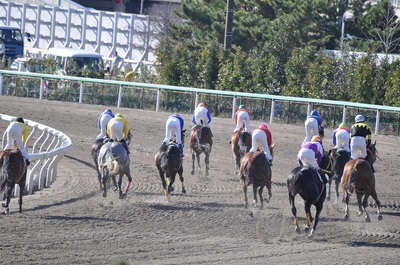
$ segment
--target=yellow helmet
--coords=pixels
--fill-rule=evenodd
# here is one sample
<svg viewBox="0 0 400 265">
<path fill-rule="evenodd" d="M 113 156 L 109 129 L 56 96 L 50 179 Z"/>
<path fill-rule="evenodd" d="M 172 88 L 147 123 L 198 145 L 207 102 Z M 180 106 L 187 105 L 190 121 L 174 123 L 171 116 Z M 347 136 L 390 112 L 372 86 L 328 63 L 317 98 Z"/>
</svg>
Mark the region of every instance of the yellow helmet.
<svg viewBox="0 0 400 265">
<path fill-rule="evenodd" d="M 349 126 L 345 123 L 341 123 L 339 126 L 339 128 L 343 129 L 347 129 L 348 127 Z"/>
<path fill-rule="evenodd" d="M 119 113 L 118 113 L 114 116 L 116 117 L 123 118 L 123 116 Z"/>
<path fill-rule="evenodd" d="M 205 107 L 205 104 L 202 102 L 198 104 L 198 107 Z"/>
</svg>

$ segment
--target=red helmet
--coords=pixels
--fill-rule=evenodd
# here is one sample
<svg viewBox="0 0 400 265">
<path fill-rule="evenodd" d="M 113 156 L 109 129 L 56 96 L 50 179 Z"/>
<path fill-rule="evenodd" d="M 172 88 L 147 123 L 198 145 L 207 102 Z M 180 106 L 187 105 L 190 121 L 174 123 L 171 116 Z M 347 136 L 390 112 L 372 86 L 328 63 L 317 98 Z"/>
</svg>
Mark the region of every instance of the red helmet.
<svg viewBox="0 0 400 265">
<path fill-rule="evenodd" d="M 202 102 L 198 104 L 198 107 L 205 107 L 205 104 Z"/>
<path fill-rule="evenodd" d="M 315 142 L 319 142 L 322 143 L 322 140 L 320 136 L 318 135 L 314 135 L 311 140 L 311 141 Z"/>
<path fill-rule="evenodd" d="M 266 130 L 268 130 L 268 126 L 264 123 L 262 123 L 259 125 L 259 129 L 261 129 L 265 131 Z"/>
</svg>

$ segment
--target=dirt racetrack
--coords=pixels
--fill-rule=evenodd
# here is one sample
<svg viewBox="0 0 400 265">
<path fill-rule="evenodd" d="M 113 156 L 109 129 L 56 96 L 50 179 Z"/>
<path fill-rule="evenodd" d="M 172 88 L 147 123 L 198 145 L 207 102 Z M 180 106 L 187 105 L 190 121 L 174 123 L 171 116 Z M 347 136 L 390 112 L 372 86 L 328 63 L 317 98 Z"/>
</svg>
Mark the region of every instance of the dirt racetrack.
<svg viewBox="0 0 400 265">
<path fill-rule="evenodd" d="M 164 137 L 164 127 L 167 117 L 171 114 L 131 109 L 113 109 L 114 113 L 121 112 L 128 121 L 134 138 L 131 147 L 131 169 L 133 177 L 133 188 L 123 200 L 118 199 L 117 193 L 109 192 L 107 199 L 101 196 L 90 150 L 98 131 L 96 124 L 98 115 L 107 107 L 90 105 L 2 96 L 0 100 L 2 113 L 26 118 L 55 128 L 67 134 L 73 142 L 73 147 L 59 163 L 57 180 L 48 188 L 24 197 L 23 213 L 19 215 L 16 198 L 11 201 L 11 215 L 0 215 L 0 264 L 110 264 L 114 261 L 124 261 L 128 264 L 283 264 L 400 264 L 400 150 L 400 138 L 391 136 L 373 136 L 379 151 L 379 158 L 375 164 L 378 196 L 382 204 L 383 220 L 378 221 L 370 198 L 371 223 L 365 223 L 364 218 L 356 215 L 356 197 L 351 197 L 350 220 L 344 221 L 344 203 L 325 202 L 318 227 L 313 238 L 308 238 L 305 233 L 297 234 L 294 230 L 293 219 L 289 206 L 286 184 L 288 173 L 297 165 L 296 155 L 304 136 L 303 126 L 285 124 L 269 124 L 274 140 L 277 144 L 272 172 L 272 199 L 261 210 L 251 205 L 248 209 L 243 209 L 244 198 L 238 177 L 234 173 L 234 162 L 228 142 L 234 125 L 232 120 L 215 117 L 211 124 L 214 136 L 214 144 L 211 156 L 210 176 L 204 177 L 190 174 L 191 158 L 187 144 L 185 148 L 184 172 L 187 194 L 181 194 L 177 179 L 171 203 L 166 200 L 154 161 L 154 156 Z M 302 199 L 297 195 L 296 203 L 301 225 L 306 221 Z M 326 129 L 325 148 L 331 147 L 332 129 Z M 185 120 L 185 129 L 191 130 L 190 115 L 182 115 Z M 253 130 L 260 121 L 250 121 Z M 5 122 L 1 122 L 1 133 L 4 133 Z"/>
</svg>

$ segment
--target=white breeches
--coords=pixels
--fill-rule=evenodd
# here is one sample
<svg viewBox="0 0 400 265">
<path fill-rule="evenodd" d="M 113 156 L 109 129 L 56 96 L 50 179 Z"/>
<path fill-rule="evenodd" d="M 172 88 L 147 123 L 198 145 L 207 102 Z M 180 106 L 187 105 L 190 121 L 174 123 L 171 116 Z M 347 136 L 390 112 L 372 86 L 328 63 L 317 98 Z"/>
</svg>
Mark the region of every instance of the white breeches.
<svg viewBox="0 0 400 265">
<path fill-rule="evenodd" d="M 172 137 L 173 139 L 173 134 L 175 134 L 177 144 L 181 144 L 182 143 L 181 138 L 181 131 L 179 119 L 178 119 L 174 117 L 169 117 L 166 123 L 165 132 L 165 138 L 163 142 L 167 144 L 168 144 L 171 139 Z"/>
<path fill-rule="evenodd" d="M 245 125 L 245 131 L 249 132 L 249 133 L 251 132 L 250 127 L 250 123 L 249 125 L 250 119 L 249 115 L 246 111 L 242 111 L 238 113 L 237 120 L 236 129 L 235 127 L 234 132 L 239 131 L 242 126 L 243 122 Z"/>
<path fill-rule="evenodd" d="M 302 163 L 305 166 L 309 166 L 314 168 L 318 170 L 319 168 L 315 155 L 314 151 L 312 149 L 302 148 L 301 148 L 298 154 L 298 158 Z"/>
<path fill-rule="evenodd" d="M 268 144 L 267 137 L 264 131 L 260 130 L 255 130 L 252 135 L 252 146 L 250 150 L 248 151 L 252 152 L 256 152 L 258 149 L 264 151 L 265 154 L 268 160 L 272 160 L 274 158 L 272 158 Z"/>
<path fill-rule="evenodd" d="M 360 136 L 355 136 L 351 138 L 351 155 L 352 159 L 363 158 L 365 158 L 367 155 L 366 145 L 365 138 Z"/>
<path fill-rule="evenodd" d="M 349 147 L 350 140 L 350 136 L 348 132 L 344 130 L 340 130 L 335 133 L 336 138 L 336 143 L 335 148 L 340 148 L 344 149 L 348 152 L 350 152 L 350 145 Z"/>
<path fill-rule="evenodd" d="M 209 111 L 205 108 L 199 108 L 197 109 L 196 109 L 194 114 L 196 125 L 200 125 L 202 124 L 201 121 L 203 121 L 203 125 L 207 127 L 209 127 L 207 114 L 208 112 Z"/>
<path fill-rule="evenodd" d="M 120 141 L 123 139 L 124 139 L 124 130 L 122 122 L 121 122 L 117 120 L 112 120 L 114 121 L 110 121 L 110 122 L 108 125 L 110 129 L 110 134 L 112 134 L 108 137 L 113 140 Z"/>
<path fill-rule="evenodd" d="M 7 132 L 7 143 L 4 149 L 15 149 L 15 147 L 19 149 L 22 153 L 25 159 L 29 159 L 29 156 L 25 147 L 23 144 L 22 139 L 22 129 L 20 125 L 16 123 L 13 123 L 8 127 Z"/>
<path fill-rule="evenodd" d="M 318 129 L 318 122 L 316 119 L 312 118 L 307 118 L 305 122 L 305 128 L 306 136 L 303 142 L 303 144 L 307 142 L 310 142 L 312 137 L 319 134 Z"/>
<path fill-rule="evenodd" d="M 98 139 L 102 139 L 106 136 L 107 132 L 107 126 L 108 122 L 113 118 L 109 115 L 102 115 L 102 117 L 100 119 L 100 124 L 101 128 L 100 129 L 100 134 L 95 138 Z"/>
</svg>

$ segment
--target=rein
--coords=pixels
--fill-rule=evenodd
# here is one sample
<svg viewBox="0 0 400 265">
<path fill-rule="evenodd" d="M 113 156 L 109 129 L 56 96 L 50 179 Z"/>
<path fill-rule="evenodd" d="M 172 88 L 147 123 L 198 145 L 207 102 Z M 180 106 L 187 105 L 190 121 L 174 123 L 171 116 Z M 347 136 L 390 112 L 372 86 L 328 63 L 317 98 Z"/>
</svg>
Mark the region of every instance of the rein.
<svg viewBox="0 0 400 265">
<path fill-rule="evenodd" d="M 323 181 L 322 183 L 322 187 L 321 191 L 319 195 L 313 204 L 317 203 L 322 195 L 322 194 L 324 190 L 326 185 L 324 185 Z"/>
<path fill-rule="evenodd" d="M 332 164 L 333 164 L 331 156 L 328 156 L 329 160 L 329 161 L 328 165 L 326 169 L 322 169 L 321 167 L 321 170 L 325 173 L 331 173 L 332 171 Z M 328 168 L 331 168 L 331 170 L 328 170 Z"/>
</svg>

